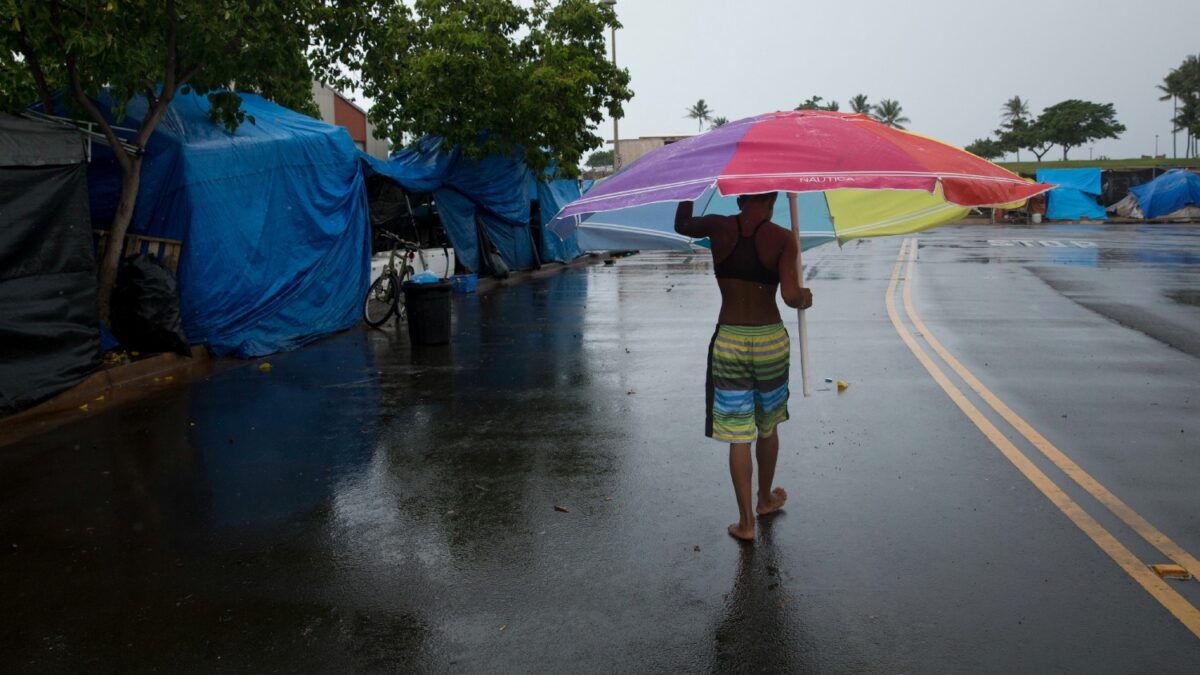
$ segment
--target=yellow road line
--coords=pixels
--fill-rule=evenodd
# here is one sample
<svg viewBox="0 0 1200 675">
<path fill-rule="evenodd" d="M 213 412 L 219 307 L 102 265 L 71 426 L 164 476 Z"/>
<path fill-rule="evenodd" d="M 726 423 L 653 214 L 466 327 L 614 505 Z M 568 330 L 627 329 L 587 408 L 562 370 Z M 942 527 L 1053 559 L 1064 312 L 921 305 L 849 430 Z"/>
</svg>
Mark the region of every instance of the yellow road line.
<svg viewBox="0 0 1200 675">
<path fill-rule="evenodd" d="M 912 304 L 910 290 L 913 266 L 917 248 L 914 242 L 909 251 L 909 270 L 903 292 L 904 309 L 917 331 L 937 354 L 990 406 L 1006 421 L 1061 470 L 1153 546 L 1173 561 L 1186 569 L 1193 578 L 1200 578 L 1200 562 L 1152 525 L 1075 463 L 991 392 L 936 339 L 920 318 Z"/>
<path fill-rule="evenodd" d="M 915 240 L 909 239 L 902 244 L 887 290 L 886 305 L 889 318 L 901 338 L 939 386 L 958 407 L 1016 468 L 1130 576 L 1192 632 L 1196 637 L 1200 639 L 1200 611 L 1172 589 L 1065 493 L 1039 469 L 972 404 L 917 342 L 899 317 L 894 305 L 895 293 L 907 245 L 915 251 Z M 905 282 L 906 291 L 914 260 L 910 259 Z"/>
</svg>

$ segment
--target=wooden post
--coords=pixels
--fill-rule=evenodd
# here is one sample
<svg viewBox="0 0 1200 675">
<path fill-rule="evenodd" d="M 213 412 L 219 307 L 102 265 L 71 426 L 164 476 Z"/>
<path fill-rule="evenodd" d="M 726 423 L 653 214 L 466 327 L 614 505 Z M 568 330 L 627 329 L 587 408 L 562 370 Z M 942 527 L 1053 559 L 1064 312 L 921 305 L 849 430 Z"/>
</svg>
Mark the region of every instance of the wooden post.
<svg viewBox="0 0 1200 675">
<path fill-rule="evenodd" d="M 798 335 L 800 351 L 803 395 L 807 398 L 811 393 L 808 363 L 808 348 L 805 309 L 798 309 Z M 791 232 L 797 247 L 797 260 L 798 282 L 802 289 L 804 286 L 804 271 L 802 263 L 802 256 L 800 238 L 800 223 L 796 192 L 787 192 L 791 222 Z"/>
</svg>

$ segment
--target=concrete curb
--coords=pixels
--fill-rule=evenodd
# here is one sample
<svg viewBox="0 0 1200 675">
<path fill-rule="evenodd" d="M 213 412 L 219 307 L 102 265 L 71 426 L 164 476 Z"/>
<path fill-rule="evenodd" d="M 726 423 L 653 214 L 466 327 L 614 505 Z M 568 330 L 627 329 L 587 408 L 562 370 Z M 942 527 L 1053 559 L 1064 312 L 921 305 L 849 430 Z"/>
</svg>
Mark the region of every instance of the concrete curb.
<svg viewBox="0 0 1200 675">
<path fill-rule="evenodd" d="M 529 271 L 512 272 L 506 279 L 482 278 L 477 281 L 475 295 L 481 295 L 486 294 L 496 289 L 520 284 L 535 279 L 541 279 L 556 275 L 570 269 L 578 268 L 599 263 L 609 256 L 599 253 L 588 253 L 568 263 L 545 263 L 541 269 Z"/>
<path fill-rule="evenodd" d="M 101 369 L 91 374 L 77 385 L 33 407 L 0 420 L 0 446 L 12 443 L 35 433 L 101 410 L 144 394 L 146 384 L 173 384 L 177 377 L 180 381 L 208 373 L 212 367 L 213 361 L 204 345 L 193 346 L 191 358 L 171 353 L 157 355 L 129 363 Z"/>
</svg>

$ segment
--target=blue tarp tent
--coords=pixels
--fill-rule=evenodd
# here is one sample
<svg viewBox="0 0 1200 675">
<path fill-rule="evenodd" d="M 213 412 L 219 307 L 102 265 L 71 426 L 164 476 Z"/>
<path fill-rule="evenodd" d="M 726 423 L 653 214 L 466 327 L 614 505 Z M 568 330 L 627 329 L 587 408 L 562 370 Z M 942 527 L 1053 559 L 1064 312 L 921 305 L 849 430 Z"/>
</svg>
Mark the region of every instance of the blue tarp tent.
<svg viewBox="0 0 1200 675">
<path fill-rule="evenodd" d="M 136 208 L 129 232 L 182 241 L 178 277 L 184 330 L 191 343 L 205 343 L 214 354 L 251 357 L 294 348 L 357 322 L 367 285 L 370 248 L 366 195 L 358 150 L 345 129 L 318 121 L 249 94 L 242 94 L 241 108 L 249 118 L 232 134 L 208 119 L 209 103 L 205 96 L 178 93 L 147 144 Z M 88 174 L 93 225 L 104 228 L 110 223 L 119 197 L 121 173 L 110 150 L 97 146 Z M 131 101 L 121 126 L 137 126 L 148 108 L 144 97 Z M 111 106 L 102 100 L 99 107 L 106 112 Z"/>
<path fill-rule="evenodd" d="M 1200 207 L 1200 177 L 1186 170 L 1176 169 L 1167 172 L 1151 181 L 1131 188 L 1131 193 L 1135 198 L 1144 218 L 1155 218 L 1167 215 L 1191 205 Z"/>
<path fill-rule="evenodd" d="M 1101 194 L 1101 170 L 1097 168 L 1084 168 L 1082 169 L 1038 169 L 1036 173 L 1036 182 L 1051 184 L 1058 186 L 1047 193 L 1047 207 L 1046 218 L 1054 220 L 1078 220 L 1084 218 L 1097 220 L 1106 219 L 1106 213 L 1095 198 Z"/>
<path fill-rule="evenodd" d="M 459 262 L 473 271 L 480 271 L 478 218 L 485 233 L 510 269 L 529 269 L 535 264 L 533 233 L 530 227 L 530 200 L 536 198 L 540 206 L 540 256 L 542 261 L 569 262 L 581 254 L 574 237 L 561 240 L 543 226 L 565 205 L 580 195 L 576 181 L 565 179 L 537 180 L 525 165 L 519 151 L 508 156 L 494 155 L 475 161 L 465 158 L 459 148 L 444 149 L 440 138 L 429 137 L 395 154 L 386 163 L 360 154 L 368 175 L 379 175 L 389 178 L 409 192 L 432 192 L 444 227 Z"/>
</svg>

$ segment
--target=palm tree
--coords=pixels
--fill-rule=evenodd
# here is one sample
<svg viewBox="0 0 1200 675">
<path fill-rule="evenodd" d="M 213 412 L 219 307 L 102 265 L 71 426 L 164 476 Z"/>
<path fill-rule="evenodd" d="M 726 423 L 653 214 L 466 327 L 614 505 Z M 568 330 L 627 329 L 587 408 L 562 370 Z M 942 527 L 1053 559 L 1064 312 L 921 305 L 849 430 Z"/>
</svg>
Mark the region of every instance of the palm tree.
<svg viewBox="0 0 1200 675">
<path fill-rule="evenodd" d="M 1028 100 L 1023 100 L 1018 96 L 1014 96 L 1003 104 L 1002 109 L 1002 120 L 1010 124 L 1015 121 L 1020 120 L 1028 120 L 1030 113 Z"/>
<path fill-rule="evenodd" d="M 879 104 L 875 106 L 875 113 L 876 119 L 887 126 L 903 130 L 905 124 L 912 121 L 902 114 L 902 107 L 898 101 L 890 99 L 882 99 Z"/>
<path fill-rule="evenodd" d="M 704 123 L 711 119 L 713 112 L 707 105 L 704 99 L 700 99 L 697 103 L 687 109 L 686 117 L 698 120 L 698 131 L 702 131 Z"/>
<path fill-rule="evenodd" d="M 1029 121 L 1030 117 L 1029 103 L 1028 100 L 1023 100 L 1018 96 L 1014 96 L 1003 104 L 1002 109 L 1002 126 L 1010 130 L 1014 129 L 1022 123 Z M 1016 160 L 1020 162 L 1019 153 L 1019 149 L 1015 149 Z"/>
<path fill-rule="evenodd" d="M 1157 87 L 1163 94 L 1158 100 L 1173 100 L 1173 146 L 1175 145 L 1174 138 L 1178 130 L 1186 130 L 1185 149 L 1185 156 L 1192 155 L 1193 135 L 1192 130 L 1196 120 L 1197 99 L 1200 95 L 1200 55 L 1188 55 L 1178 68 L 1174 68 Z M 1181 98 L 1184 103 L 1182 110 L 1179 105 Z"/>
<path fill-rule="evenodd" d="M 827 104 L 823 104 L 823 97 L 818 95 L 814 95 L 797 106 L 794 110 L 814 110 L 839 111 L 839 104 L 836 100 L 832 100 Z"/>
<path fill-rule="evenodd" d="M 711 119 L 710 130 L 718 128 L 728 123 L 728 119 L 723 116 L 718 116 Z"/>
<path fill-rule="evenodd" d="M 859 93 L 851 98 L 849 103 L 852 112 L 862 114 L 871 115 L 872 111 L 872 106 L 869 104 L 867 95 Z"/>
</svg>

